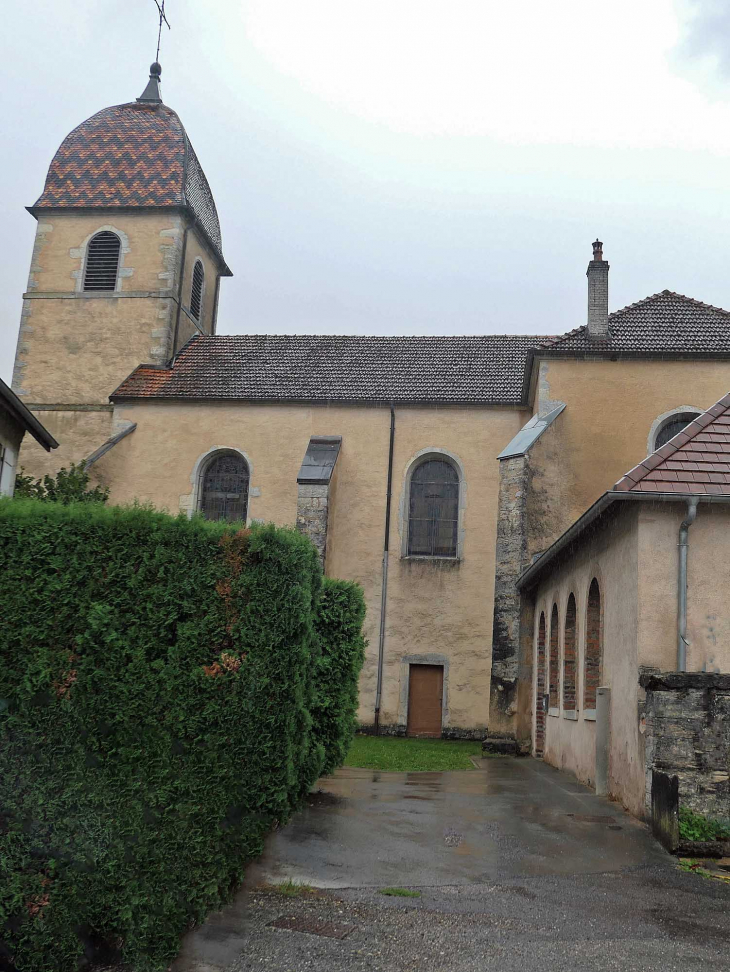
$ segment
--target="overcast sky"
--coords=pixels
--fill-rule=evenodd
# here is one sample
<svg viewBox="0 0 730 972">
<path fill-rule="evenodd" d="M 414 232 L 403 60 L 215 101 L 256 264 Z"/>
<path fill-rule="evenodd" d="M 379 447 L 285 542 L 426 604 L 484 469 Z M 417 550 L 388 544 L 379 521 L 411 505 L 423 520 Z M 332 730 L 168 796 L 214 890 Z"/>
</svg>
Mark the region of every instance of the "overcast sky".
<svg viewBox="0 0 730 972">
<path fill-rule="evenodd" d="M 730 308 L 730 4 L 725 0 L 552 0 L 193 0 L 166 0 L 172 30 L 162 35 L 163 99 L 180 114 L 213 189 L 221 219 L 225 256 L 235 275 L 222 283 L 218 331 L 330 333 L 560 333 L 585 321 L 585 271 L 593 238 L 601 236 L 609 262 L 612 310 L 665 288 Z M 36 221 L 23 210 L 40 195 L 49 161 L 65 135 L 83 119 L 106 106 L 132 100 L 142 92 L 157 41 L 154 0 L 12 0 L 3 6 L 1 207 L 0 376 L 9 378 Z"/>
</svg>

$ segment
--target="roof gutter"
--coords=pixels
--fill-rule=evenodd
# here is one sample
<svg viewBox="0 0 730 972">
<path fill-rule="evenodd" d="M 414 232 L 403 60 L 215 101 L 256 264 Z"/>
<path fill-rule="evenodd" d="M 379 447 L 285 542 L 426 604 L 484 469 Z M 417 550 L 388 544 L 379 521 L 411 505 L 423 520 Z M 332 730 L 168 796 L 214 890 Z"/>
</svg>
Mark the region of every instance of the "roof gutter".
<svg viewBox="0 0 730 972">
<path fill-rule="evenodd" d="M 18 397 L 6 383 L 0 379 L 0 398 L 4 403 L 7 410 L 20 425 L 48 452 L 58 447 L 59 443 L 55 439 Z"/>
<path fill-rule="evenodd" d="M 613 503 L 622 501 L 661 503 L 684 503 L 694 500 L 705 503 L 730 504 L 730 495 L 703 495 L 675 493 L 637 493 L 625 491 L 611 490 L 605 493 L 564 533 L 531 565 L 517 578 L 516 585 L 518 590 L 527 590 L 534 587 L 547 567 L 556 557 L 573 543 L 586 528 L 602 516 Z"/>
</svg>

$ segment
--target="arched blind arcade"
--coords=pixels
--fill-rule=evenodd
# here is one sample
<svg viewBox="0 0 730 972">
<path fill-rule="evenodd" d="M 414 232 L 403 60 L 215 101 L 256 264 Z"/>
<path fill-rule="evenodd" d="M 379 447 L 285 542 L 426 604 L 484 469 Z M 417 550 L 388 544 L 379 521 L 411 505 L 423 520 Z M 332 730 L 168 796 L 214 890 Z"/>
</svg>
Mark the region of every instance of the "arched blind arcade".
<svg viewBox="0 0 730 972">
<path fill-rule="evenodd" d="M 576 640 L 577 618 L 576 601 L 572 592 L 568 600 L 565 618 L 564 645 L 563 654 L 563 707 L 565 711 L 576 711 Z"/>
<path fill-rule="evenodd" d="M 601 596 L 598 581 L 594 578 L 591 583 L 588 596 L 586 622 L 586 639 L 584 685 L 584 709 L 589 710 L 595 710 L 597 693 L 601 672 L 602 648 L 601 640 L 602 636 L 601 625 Z"/>
<path fill-rule="evenodd" d="M 554 604 L 552 609 L 550 625 L 549 652 L 549 704 L 550 708 L 558 708 L 560 703 L 559 692 L 559 674 L 560 670 L 559 659 L 559 617 L 557 605 Z"/>
<path fill-rule="evenodd" d="M 422 462 L 414 471 L 411 478 L 409 499 L 408 556 L 457 557 L 459 486 L 459 478 L 457 472 L 450 462 L 438 458 Z"/>
<path fill-rule="evenodd" d="M 221 453 L 213 458 L 205 469 L 201 486 L 200 509 L 207 520 L 246 520 L 249 483 L 249 471 L 245 459 L 234 453 Z"/>
<path fill-rule="evenodd" d="M 198 321 L 200 320 L 202 307 L 202 300 L 204 280 L 204 270 L 201 262 L 197 261 L 194 266 L 192 278 L 190 306 L 192 316 Z"/>
<path fill-rule="evenodd" d="M 121 245 L 119 237 L 115 233 L 108 231 L 103 231 L 96 234 L 88 243 L 83 291 L 115 291 L 117 282 Z"/>
</svg>

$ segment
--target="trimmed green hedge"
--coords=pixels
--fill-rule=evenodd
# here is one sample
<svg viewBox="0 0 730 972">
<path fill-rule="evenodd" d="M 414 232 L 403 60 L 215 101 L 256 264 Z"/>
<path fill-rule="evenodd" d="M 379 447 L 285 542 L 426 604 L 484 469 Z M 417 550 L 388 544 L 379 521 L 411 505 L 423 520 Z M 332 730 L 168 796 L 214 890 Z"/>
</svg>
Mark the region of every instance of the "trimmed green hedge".
<svg viewBox="0 0 730 972">
<path fill-rule="evenodd" d="M 314 724 L 314 736 L 324 749 L 323 773 L 330 773 L 343 763 L 355 733 L 358 701 L 358 680 L 364 660 L 365 641 L 361 633 L 365 615 L 365 605 L 362 589 L 355 583 L 325 578 L 315 624 L 321 646 L 316 683 L 316 693 L 313 710 Z"/>
<path fill-rule="evenodd" d="M 322 770 L 340 761 L 346 744 L 338 736 L 337 717 L 329 711 L 324 719 L 317 680 L 328 668 L 321 658 L 335 657 L 345 678 L 348 637 L 357 657 L 362 647 L 350 613 L 362 621 L 361 597 L 352 589 L 331 626 L 323 616 L 314 627 L 322 577 L 314 546 L 294 530 L 212 524 L 140 509 L 14 501 L 0 501 L 0 965 L 12 962 L 23 972 L 77 970 L 78 963 L 115 952 L 138 971 L 163 968 L 178 949 L 180 933 L 224 902 L 240 882 L 246 861 L 261 851 L 263 837 L 275 822 L 285 821 Z M 343 700 L 357 690 L 352 683 L 339 694 Z M 313 729 L 312 714 L 323 723 Z"/>
</svg>

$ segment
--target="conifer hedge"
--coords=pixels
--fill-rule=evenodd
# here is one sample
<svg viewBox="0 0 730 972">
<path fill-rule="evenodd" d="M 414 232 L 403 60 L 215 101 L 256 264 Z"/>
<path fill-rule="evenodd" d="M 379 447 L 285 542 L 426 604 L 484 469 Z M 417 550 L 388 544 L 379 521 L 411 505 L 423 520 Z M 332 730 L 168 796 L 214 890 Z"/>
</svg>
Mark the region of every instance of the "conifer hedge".
<svg viewBox="0 0 730 972">
<path fill-rule="evenodd" d="M 361 655 L 362 594 L 355 586 L 327 581 L 320 603 L 321 572 L 313 544 L 293 530 L 258 525 L 251 529 L 172 517 L 147 509 L 0 500 L 0 965 L 26 972 L 70 972 L 101 957 L 117 955 L 138 972 L 164 968 L 177 950 L 182 931 L 224 902 L 240 882 L 246 861 L 260 852 L 264 835 L 277 822 L 285 821 L 322 770 L 341 763 L 350 738 Z"/>
<path fill-rule="evenodd" d="M 361 587 L 355 583 L 325 578 L 315 622 L 321 646 L 313 710 L 314 724 L 314 737 L 324 750 L 322 772 L 330 773 L 343 763 L 355 732 L 358 701 L 358 679 L 364 661 L 365 641 L 361 633 L 365 615 L 365 605 Z"/>
</svg>

